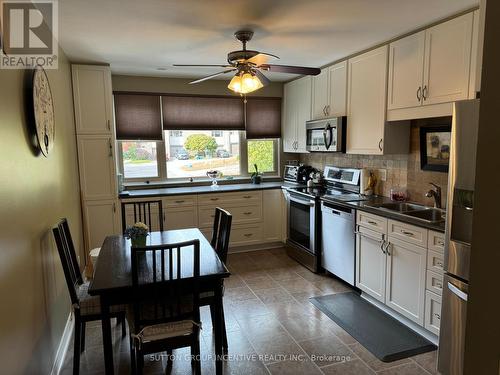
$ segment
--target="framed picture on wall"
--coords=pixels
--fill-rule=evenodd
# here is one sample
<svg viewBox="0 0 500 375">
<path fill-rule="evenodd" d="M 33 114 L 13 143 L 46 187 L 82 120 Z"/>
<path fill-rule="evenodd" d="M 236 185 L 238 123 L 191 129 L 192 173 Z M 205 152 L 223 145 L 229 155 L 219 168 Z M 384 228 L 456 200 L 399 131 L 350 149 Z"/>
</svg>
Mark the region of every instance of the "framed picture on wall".
<svg viewBox="0 0 500 375">
<path fill-rule="evenodd" d="M 450 153 L 451 129 L 451 125 L 443 125 L 441 126 L 424 126 L 420 127 L 420 149 L 421 169 L 423 170 L 443 172 L 448 172 Z"/>
</svg>

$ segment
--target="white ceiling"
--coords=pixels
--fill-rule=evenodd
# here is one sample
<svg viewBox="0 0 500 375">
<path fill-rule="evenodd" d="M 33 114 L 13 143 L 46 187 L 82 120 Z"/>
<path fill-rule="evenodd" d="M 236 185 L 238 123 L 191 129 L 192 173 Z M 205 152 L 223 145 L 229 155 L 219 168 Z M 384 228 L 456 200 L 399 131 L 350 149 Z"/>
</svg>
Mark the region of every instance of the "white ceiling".
<svg viewBox="0 0 500 375">
<path fill-rule="evenodd" d="M 59 36 L 61 45 L 71 61 L 109 63 L 114 74 L 125 74 L 193 78 L 217 72 L 218 68 L 199 69 L 172 67 L 173 63 L 200 64 L 225 64 L 227 52 L 240 48 L 241 44 L 232 36 L 237 29 L 250 27 L 255 32 L 254 39 L 249 43 L 248 48 L 272 53 L 281 57 L 277 64 L 320 67 L 351 54 L 479 4 L 477 0 L 253 0 L 84 0 L 59 0 L 60 24 Z M 294 76 L 276 73 L 268 74 L 272 80 L 288 80 Z"/>
</svg>

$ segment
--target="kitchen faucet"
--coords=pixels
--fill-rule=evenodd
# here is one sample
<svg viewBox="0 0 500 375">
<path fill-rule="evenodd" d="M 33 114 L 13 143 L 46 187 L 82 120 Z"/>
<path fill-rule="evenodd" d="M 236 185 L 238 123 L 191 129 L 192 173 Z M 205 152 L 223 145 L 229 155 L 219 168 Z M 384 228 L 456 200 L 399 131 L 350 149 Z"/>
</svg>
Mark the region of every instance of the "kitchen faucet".
<svg viewBox="0 0 500 375">
<path fill-rule="evenodd" d="M 434 198 L 434 207 L 437 208 L 442 208 L 442 191 L 441 187 L 434 183 L 430 182 L 429 184 L 433 186 L 434 189 L 431 189 L 424 195 L 429 198 L 432 197 Z"/>
</svg>

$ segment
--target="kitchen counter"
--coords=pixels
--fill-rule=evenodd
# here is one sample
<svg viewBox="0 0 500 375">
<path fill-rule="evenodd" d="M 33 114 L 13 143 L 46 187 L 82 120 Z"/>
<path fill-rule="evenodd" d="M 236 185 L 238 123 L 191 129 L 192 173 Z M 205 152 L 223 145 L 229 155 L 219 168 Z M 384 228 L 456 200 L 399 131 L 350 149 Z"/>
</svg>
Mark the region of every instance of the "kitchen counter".
<svg viewBox="0 0 500 375">
<path fill-rule="evenodd" d="M 276 181 L 274 182 L 263 182 L 259 184 L 244 183 L 218 184 L 219 188 L 215 189 L 211 188 L 211 185 L 195 186 L 170 187 L 164 188 L 152 188 L 132 190 L 125 191 L 119 194 L 119 199 L 135 198 L 139 198 L 182 195 L 216 193 L 258 190 L 279 189 L 286 184 L 281 181 Z"/>
<path fill-rule="evenodd" d="M 367 198 L 367 200 L 363 201 L 349 202 L 345 202 L 325 197 L 320 199 L 326 202 L 331 202 L 338 205 L 363 211 L 410 224 L 440 232 L 445 232 L 445 222 L 435 223 L 428 223 L 412 217 L 376 207 L 373 205 L 388 203 L 392 202 L 389 198 L 381 196 L 372 196 Z"/>
</svg>

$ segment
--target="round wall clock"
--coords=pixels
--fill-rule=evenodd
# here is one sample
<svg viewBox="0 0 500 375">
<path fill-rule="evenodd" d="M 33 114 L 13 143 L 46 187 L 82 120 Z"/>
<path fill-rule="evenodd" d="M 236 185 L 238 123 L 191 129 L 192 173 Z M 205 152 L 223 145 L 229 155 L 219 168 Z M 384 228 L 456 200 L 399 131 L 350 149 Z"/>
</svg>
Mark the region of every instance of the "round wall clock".
<svg viewBox="0 0 500 375">
<path fill-rule="evenodd" d="M 55 134 L 55 118 L 54 113 L 53 100 L 48 78 L 45 71 L 42 67 L 38 66 L 34 69 L 33 80 L 33 112 L 38 146 L 43 155 L 48 156 L 53 146 Z"/>
</svg>

